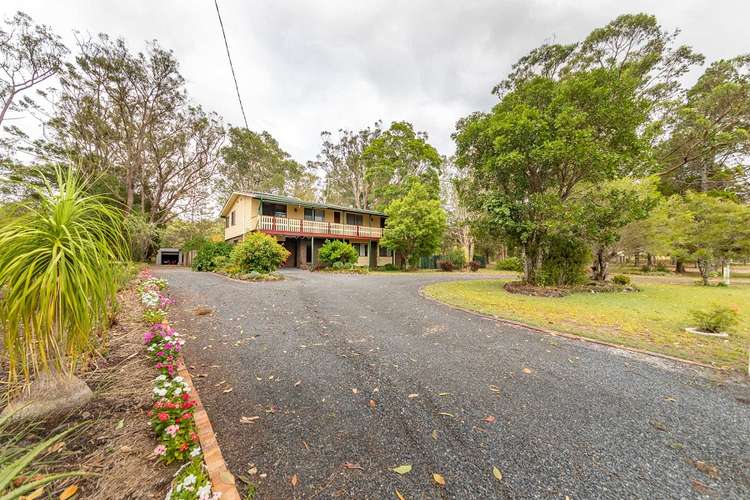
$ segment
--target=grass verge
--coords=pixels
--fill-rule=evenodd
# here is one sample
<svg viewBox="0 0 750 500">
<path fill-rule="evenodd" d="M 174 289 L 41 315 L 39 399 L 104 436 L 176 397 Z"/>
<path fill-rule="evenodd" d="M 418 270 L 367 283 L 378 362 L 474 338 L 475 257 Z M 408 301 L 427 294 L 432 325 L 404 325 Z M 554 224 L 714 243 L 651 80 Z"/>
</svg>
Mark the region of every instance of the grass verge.
<svg viewBox="0 0 750 500">
<path fill-rule="evenodd" d="M 533 297 L 508 293 L 503 288 L 504 280 L 437 282 L 425 287 L 424 292 L 429 296 L 443 302 L 482 313 L 581 336 L 709 364 L 722 368 L 737 370 L 747 370 L 747 351 L 750 341 L 750 287 L 741 285 L 730 287 L 704 287 L 688 284 L 637 283 L 643 291 L 636 293 L 575 294 L 563 297 Z M 732 306 L 738 310 L 740 322 L 728 339 L 709 338 L 693 335 L 683 330 L 691 325 L 690 309 L 703 309 L 715 303 Z"/>
</svg>

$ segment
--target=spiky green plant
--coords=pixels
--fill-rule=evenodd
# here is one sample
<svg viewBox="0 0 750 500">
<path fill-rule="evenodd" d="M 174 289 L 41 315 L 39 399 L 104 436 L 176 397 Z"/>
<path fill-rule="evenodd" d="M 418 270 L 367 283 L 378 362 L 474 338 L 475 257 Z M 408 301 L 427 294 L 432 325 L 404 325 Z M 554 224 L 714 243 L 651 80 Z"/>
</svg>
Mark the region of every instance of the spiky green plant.
<svg viewBox="0 0 750 500">
<path fill-rule="evenodd" d="M 114 302 L 117 284 L 116 262 L 125 259 L 127 250 L 120 211 L 101 195 L 91 195 L 86 192 L 86 183 L 70 169 L 64 170 L 57 168 L 56 173 L 56 187 L 46 178 L 44 188 L 38 190 L 38 201 L 27 205 L 20 215 L 0 224 L 0 288 L 2 292 L 0 303 L 0 322 L 4 331 L 4 344 L 9 363 L 9 379 L 17 382 L 19 371 L 28 382 L 33 374 L 52 369 L 64 373 L 72 373 L 80 361 L 95 348 L 98 335 L 106 333 L 108 312 Z"/>
</svg>

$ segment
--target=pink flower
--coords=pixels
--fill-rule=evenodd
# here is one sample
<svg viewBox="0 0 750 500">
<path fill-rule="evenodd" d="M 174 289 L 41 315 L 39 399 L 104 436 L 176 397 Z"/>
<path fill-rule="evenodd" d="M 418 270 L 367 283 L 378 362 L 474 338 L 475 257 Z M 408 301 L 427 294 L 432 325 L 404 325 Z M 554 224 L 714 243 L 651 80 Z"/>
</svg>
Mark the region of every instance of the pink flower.
<svg viewBox="0 0 750 500">
<path fill-rule="evenodd" d="M 175 437 L 179 429 L 179 425 L 177 425 L 173 424 L 173 425 L 168 426 L 165 430 L 166 433 L 173 437 Z"/>
<path fill-rule="evenodd" d="M 161 445 L 156 446 L 153 452 L 155 455 L 160 456 L 164 455 L 166 452 L 166 448 L 164 445 L 160 444 Z"/>
</svg>

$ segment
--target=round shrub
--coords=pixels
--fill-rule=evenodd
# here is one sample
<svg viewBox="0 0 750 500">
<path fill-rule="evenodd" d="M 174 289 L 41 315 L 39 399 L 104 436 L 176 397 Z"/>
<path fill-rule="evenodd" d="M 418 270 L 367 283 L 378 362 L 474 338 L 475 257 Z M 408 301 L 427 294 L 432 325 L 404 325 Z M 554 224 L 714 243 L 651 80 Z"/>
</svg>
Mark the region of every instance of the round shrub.
<svg viewBox="0 0 750 500">
<path fill-rule="evenodd" d="M 351 245 L 345 242 L 338 240 L 326 240 L 319 252 L 319 258 L 321 262 L 329 266 L 333 266 L 338 263 L 341 265 L 356 263 L 359 255 L 356 249 Z"/>
<path fill-rule="evenodd" d="M 523 271 L 523 265 L 520 259 L 516 257 L 512 257 L 504 259 L 498 260 L 495 264 L 495 269 L 498 270 L 521 272 Z"/>
<path fill-rule="evenodd" d="M 275 270 L 289 257 L 290 253 L 271 236 L 264 233 L 255 232 L 245 237 L 244 241 L 238 244 L 232 249 L 230 257 L 233 264 L 237 266 L 242 273 L 249 273 L 254 271 L 260 273 L 267 274 Z"/>
<path fill-rule="evenodd" d="M 463 250 L 459 249 L 451 249 L 447 254 L 445 260 L 449 261 L 452 265 L 454 269 L 463 269 L 466 263 L 466 259 Z"/>
<path fill-rule="evenodd" d="M 615 284 L 624 286 L 629 285 L 631 282 L 631 278 L 625 275 L 619 274 L 614 276 L 613 275 L 612 282 Z"/>
<path fill-rule="evenodd" d="M 480 269 L 481 265 L 480 261 L 473 260 L 468 263 L 468 266 L 471 272 L 476 272 Z"/>
<path fill-rule="evenodd" d="M 232 250 L 232 246 L 225 242 L 207 242 L 199 249 L 197 254 L 193 261 L 192 266 L 193 270 L 198 271 L 212 271 L 216 269 L 216 264 L 215 259 L 220 256 L 229 257 Z"/>
<path fill-rule="evenodd" d="M 454 270 L 454 266 L 452 262 L 449 260 L 440 260 L 436 262 L 438 263 L 437 264 L 440 269 L 445 272 L 451 272 Z"/>
<path fill-rule="evenodd" d="M 739 320 L 737 311 L 731 307 L 715 304 L 706 310 L 697 310 L 691 311 L 691 316 L 701 331 L 713 333 L 721 333 L 729 330 L 738 324 Z"/>
</svg>

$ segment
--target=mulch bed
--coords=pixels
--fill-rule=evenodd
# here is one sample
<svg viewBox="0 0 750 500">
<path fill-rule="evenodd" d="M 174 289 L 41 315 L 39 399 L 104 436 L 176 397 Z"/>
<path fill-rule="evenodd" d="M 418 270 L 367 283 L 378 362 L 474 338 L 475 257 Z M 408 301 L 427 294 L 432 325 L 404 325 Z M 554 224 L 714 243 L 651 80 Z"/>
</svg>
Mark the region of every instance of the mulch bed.
<svg viewBox="0 0 750 500">
<path fill-rule="evenodd" d="M 61 421 L 42 423 L 34 434 L 44 438 L 54 431 L 81 423 L 82 428 L 68 437 L 61 448 L 43 459 L 51 463 L 48 472 L 64 470 L 82 470 L 92 474 L 84 477 L 76 477 L 54 483 L 46 488 L 45 494 L 59 493 L 67 486 L 74 484 L 79 488 L 76 498 L 104 499 L 141 498 L 164 498 L 178 465 L 166 466 L 156 461 L 152 453 L 156 445 L 146 413 L 152 406 L 152 381 L 158 373 L 144 354 L 143 335 L 146 328 L 141 321 L 141 310 L 136 291 L 129 287 L 118 294 L 120 308 L 115 323 L 110 330 L 108 351 L 99 357 L 80 375 L 94 392 L 94 398 L 89 404 Z"/>
<path fill-rule="evenodd" d="M 632 285 L 619 285 L 609 282 L 600 283 L 595 282 L 567 287 L 545 287 L 532 285 L 521 281 L 513 281 L 504 284 L 504 289 L 510 293 L 543 297 L 561 297 L 576 293 L 603 293 L 626 292 L 636 292 L 640 290 Z"/>
</svg>

